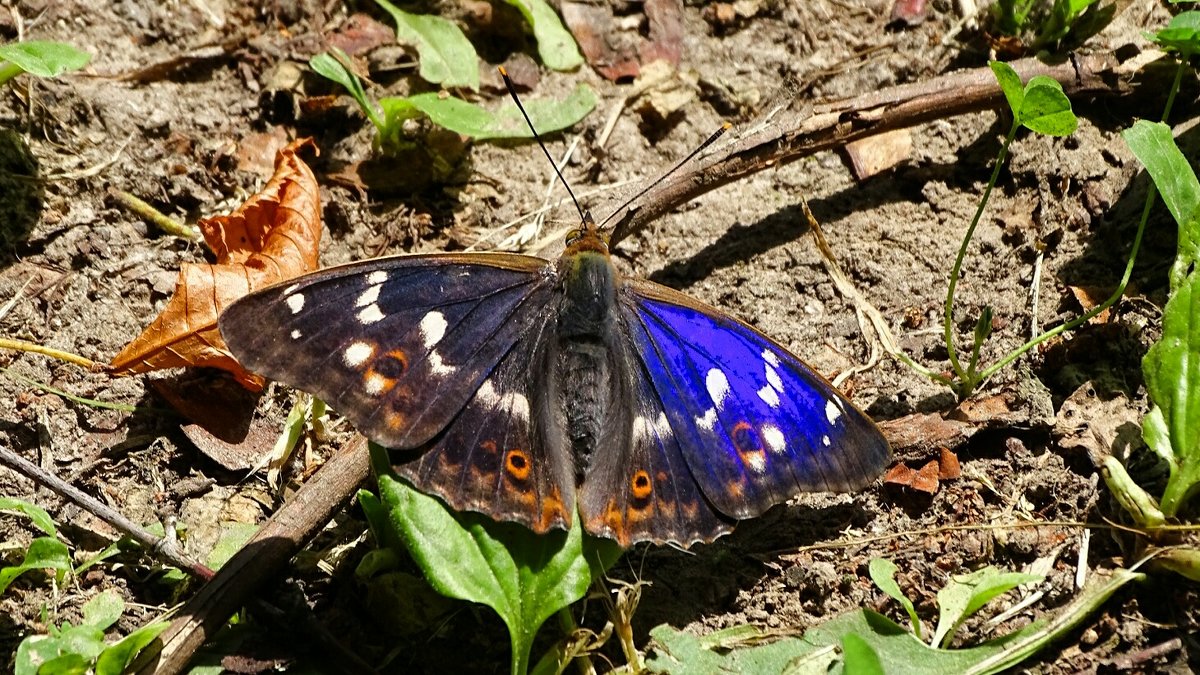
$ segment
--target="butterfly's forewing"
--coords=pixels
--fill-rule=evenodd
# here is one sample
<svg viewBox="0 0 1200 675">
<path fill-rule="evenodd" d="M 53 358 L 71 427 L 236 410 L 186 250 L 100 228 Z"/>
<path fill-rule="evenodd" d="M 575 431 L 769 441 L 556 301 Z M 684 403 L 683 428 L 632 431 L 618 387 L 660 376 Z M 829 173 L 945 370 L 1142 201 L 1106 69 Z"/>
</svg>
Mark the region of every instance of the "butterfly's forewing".
<svg viewBox="0 0 1200 675">
<path fill-rule="evenodd" d="M 553 369 L 554 317 L 548 315 L 543 322 L 532 327 L 481 383 L 470 400 L 447 428 L 425 447 L 410 451 L 394 451 L 391 456 L 396 471 L 424 492 L 435 494 L 456 509 L 483 512 L 498 520 L 519 522 L 540 533 L 554 527 L 569 528 L 575 511 L 575 487 L 567 438 L 557 419 L 547 416 L 546 397 L 553 395 L 546 378 Z"/>
<path fill-rule="evenodd" d="M 579 493 L 579 510 L 587 531 L 594 535 L 611 538 L 626 547 L 641 541 L 670 542 L 685 546 L 700 541 L 708 542 L 732 530 L 733 521 L 718 514 L 704 496 L 688 465 L 662 402 L 655 390 L 632 341 L 620 340 L 610 346 L 612 380 L 614 384 L 613 400 L 620 403 L 611 410 L 612 417 L 606 422 L 607 433 L 602 439 Z M 624 324 L 626 317 L 620 316 L 615 319 Z M 623 326 L 620 334 L 629 336 Z"/>
<path fill-rule="evenodd" d="M 891 456 L 887 443 L 873 423 L 821 377 L 779 345 L 752 328 L 676 291 L 645 281 L 631 281 L 624 286 L 620 303 L 638 345 L 638 350 L 687 463 L 706 497 L 725 515 L 739 519 L 755 516 L 802 491 L 846 491 L 860 488 L 876 477 Z"/>
<path fill-rule="evenodd" d="M 449 424 L 520 337 L 544 315 L 548 281 L 543 271 L 547 261 L 525 256 L 498 254 L 463 254 L 382 258 L 328 269 L 251 294 L 232 305 L 220 317 L 220 329 L 230 349 L 249 370 L 318 395 L 344 414 L 364 435 L 387 447 L 410 449 L 422 446 Z"/>
</svg>

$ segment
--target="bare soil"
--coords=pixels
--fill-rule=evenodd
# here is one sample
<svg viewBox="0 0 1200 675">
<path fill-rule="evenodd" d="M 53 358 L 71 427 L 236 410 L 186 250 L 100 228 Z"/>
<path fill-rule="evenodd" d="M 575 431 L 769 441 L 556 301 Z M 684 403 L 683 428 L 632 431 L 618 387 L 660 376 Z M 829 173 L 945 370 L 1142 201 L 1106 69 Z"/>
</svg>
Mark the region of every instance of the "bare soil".
<svg viewBox="0 0 1200 675">
<path fill-rule="evenodd" d="M 386 253 L 455 250 L 542 204 L 551 173 L 539 149 L 527 143 L 474 144 L 456 182 L 413 191 L 351 188 L 338 175 L 371 155 L 371 127 L 343 96 L 330 108 L 305 108 L 302 94 L 279 86 L 292 64 L 304 64 L 353 11 L 339 2 L 84 2 L 31 0 L 0 11 L 0 42 L 17 39 L 19 14 L 27 38 L 67 40 L 96 55 L 85 73 L 0 90 L 0 299 L 0 334 L 107 361 L 152 320 L 171 293 L 180 264 L 206 257 L 200 245 L 162 234 L 116 203 L 107 191 L 122 189 L 187 222 L 230 210 L 267 179 L 274 150 L 292 137 L 315 136 L 327 234 L 322 259 L 326 266 Z M 1106 323 L 1091 325 L 1006 369 L 981 395 L 1011 393 L 1012 412 L 955 450 L 964 473 L 929 496 L 878 483 L 861 494 L 806 497 L 739 526 L 733 535 L 690 551 L 640 546 L 614 568 L 616 578 L 647 581 L 634 621 L 639 641 L 662 621 L 700 633 L 747 622 L 794 633 L 855 607 L 874 607 L 901 622 L 904 613 L 867 580 L 867 562 L 883 555 L 899 564 L 902 584 L 925 620 L 936 620 L 935 595 L 949 575 L 987 565 L 1018 571 L 1041 557 L 1054 560 L 1042 600 L 997 627 L 972 620 L 960 643 L 967 644 L 1010 631 L 1061 608 L 1075 596 L 1076 567 L 1099 573 L 1123 562 L 1119 539 L 1097 529 L 1082 560 L 1083 527 L 991 528 L 1030 519 L 1067 523 L 1117 520 L 1084 436 L 1096 420 L 1137 419 L 1146 408 L 1140 358 L 1155 336 L 1174 244 L 1174 226 L 1162 208 L 1153 217 L 1131 291 Z M 829 278 L 800 207 L 806 198 L 843 268 L 886 319 L 908 355 L 936 369 L 947 368 L 940 315 L 949 270 L 1009 123 L 995 112 L 935 121 L 912 130 L 912 156 L 891 171 L 857 182 L 837 153 L 821 153 L 705 195 L 624 242 L 616 258 L 623 271 L 673 286 L 750 321 L 830 377 L 867 360 L 870 351 L 851 305 Z M 749 17 L 715 28 L 693 2 L 684 9 L 683 69 L 698 82 L 688 103 L 664 120 L 625 110 L 603 150 L 592 145 L 607 116 L 631 85 L 609 83 L 587 67 L 571 73 L 543 72 L 532 96 L 562 95 L 580 81 L 596 88 L 602 104 L 573 131 L 546 139 L 555 157 L 578 135 L 582 141 L 565 173 L 578 192 L 658 175 L 727 120 L 748 128 L 769 103 L 797 95 L 813 100 L 850 96 L 986 63 L 989 54 L 947 1 L 931 2 L 926 22 L 903 30 L 886 26 L 886 1 L 761 1 Z M 1112 288 L 1119 279 L 1149 182 L 1117 134 L 1136 117 L 1158 118 L 1163 100 L 1074 101 L 1081 128 L 1067 140 L 1020 134 L 968 255 L 956 312 L 961 345 L 985 304 L 994 308 L 994 333 L 981 358 L 988 363 L 1028 339 L 1034 326 L 1054 326 L 1081 311 L 1070 287 Z M 133 413 L 82 405 L 12 377 L 0 378 L 0 442 L 145 524 L 173 517 L 187 526 L 187 550 L 203 560 L 227 523 L 263 521 L 284 496 L 215 462 L 190 442 L 150 383 L 168 376 L 113 378 L 36 355 L 6 351 L 0 359 L 10 373 L 83 397 L 143 407 Z M 413 608 L 380 607 L 353 569 L 370 548 L 361 513 L 353 507 L 298 560 L 291 572 L 320 623 L 349 649 L 387 672 L 505 672 L 508 637 L 490 610 L 436 599 L 415 575 L 407 585 Z M 1071 637 L 1024 666 L 1033 672 L 1113 671 L 1113 659 L 1133 656 L 1134 670 L 1186 672 L 1200 661 L 1196 632 L 1199 588 L 1178 578 L 1158 578 L 1119 594 Z M 64 589 L 30 573 L 0 597 L 0 671 L 23 636 L 43 630 L 43 607 L 52 621 L 77 620 L 83 601 L 104 589 L 118 587 L 132 607 L 117 629 L 127 633 L 195 590 L 164 582 L 152 565 L 101 565 Z M 887 358 L 843 385 L 857 404 L 881 421 L 954 408 L 951 393 Z M 111 527 L 7 469 L 0 469 L 0 493 L 46 506 L 83 559 L 115 536 Z M 270 665 L 313 662 L 284 627 L 257 617 L 227 667 L 250 673 Z M 1170 14 L 1156 2 L 1135 2 L 1085 48 L 1097 52 L 1145 42 L 1141 32 L 1164 26 Z M 410 58 L 393 46 L 373 55 L 379 96 L 411 91 Z M 461 19 L 493 61 L 530 45 L 477 27 L 468 11 Z M 0 542 L 15 552 L 37 534 L 20 518 L 0 514 Z M 290 408 L 289 392 L 274 386 L 259 411 L 275 429 Z M 1177 637 L 1183 642 L 1155 659 L 1138 661 L 1137 654 Z M 308 95 L 337 93 L 311 74 L 300 85 Z M 547 231 L 574 223 L 571 209 L 555 210 Z M 584 622 L 599 631 L 605 618 L 593 602 Z M 484 99 L 499 100 L 502 90 L 485 74 Z M 1194 99 L 1175 104 L 1188 130 Z M 869 538 L 855 545 L 814 548 L 815 543 Z M 370 2 L 353 8 L 389 22 Z M 1197 143 L 1189 130 L 1179 139 L 1189 154 Z M 974 531 L 938 530 L 944 525 L 978 525 Z M 302 481 L 304 466 L 293 466 L 288 481 Z M 313 465 L 327 447 L 300 459 Z"/>
</svg>

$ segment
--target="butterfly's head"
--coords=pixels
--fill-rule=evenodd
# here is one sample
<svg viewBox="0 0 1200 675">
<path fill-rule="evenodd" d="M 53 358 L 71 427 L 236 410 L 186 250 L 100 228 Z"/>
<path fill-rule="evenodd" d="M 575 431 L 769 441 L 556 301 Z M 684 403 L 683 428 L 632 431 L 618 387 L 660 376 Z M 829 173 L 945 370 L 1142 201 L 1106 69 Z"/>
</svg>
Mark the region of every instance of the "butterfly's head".
<svg viewBox="0 0 1200 675">
<path fill-rule="evenodd" d="M 568 232 L 566 239 L 566 250 L 565 255 L 575 254 L 587 251 L 597 252 L 607 256 L 609 252 L 607 237 L 602 234 L 589 211 L 585 210 L 581 226 Z"/>
</svg>

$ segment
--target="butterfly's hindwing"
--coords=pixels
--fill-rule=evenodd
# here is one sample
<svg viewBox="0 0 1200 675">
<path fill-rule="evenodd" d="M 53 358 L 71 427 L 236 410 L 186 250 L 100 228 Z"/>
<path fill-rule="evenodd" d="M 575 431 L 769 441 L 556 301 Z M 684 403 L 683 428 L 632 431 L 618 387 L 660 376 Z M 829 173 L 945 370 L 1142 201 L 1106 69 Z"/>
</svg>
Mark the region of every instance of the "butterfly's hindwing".
<svg viewBox="0 0 1200 675">
<path fill-rule="evenodd" d="M 704 493 L 722 514 L 739 519 L 752 517 L 802 491 L 845 491 L 859 488 L 874 479 L 889 459 L 890 450 L 872 422 L 829 384 L 790 353 L 759 332 L 684 295 L 649 282 L 639 281 L 625 285 L 622 305 L 647 372 L 692 474 Z"/>
<path fill-rule="evenodd" d="M 439 496 L 456 509 L 483 512 L 498 520 L 519 522 L 539 533 L 554 527 L 569 528 L 575 511 L 575 486 L 566 433 L 549 413 L 546 379 L 553 356 L 553 320 L 549 317 L 523 336 L 475 391 L 472 398 L 439 435 L 425 447 L 410 451 L 393 451 L 391 455 L 395 470 L 422 491 Z"/>
<path fill-rule="evenodd" d="M 702 493 L 684 457 L 665 410 L 635 352 L 635 347 L 622 327 L 623 339 L 616 341 L 610 348 L 614 400 L 618 401 L 605 425 L 608 433 L 601 438 L 598 451 L 587 473 L 579 494 L 579 511 L 589 534 L 615 539 L 624 547 L 641 541 L 670 542 L 685 546 L 701 541 L 706 542 L 732 530 L 733 523 L 716 512 Z M 613 317 L 619 322 L 625 317 Z"/>
<path fill-rule="evenodd" d="M 359 431 L 383 445 L 396 448 L 415 448 L 429 441 L 461 410 L 500 360 L 544 312 L 549 282 L 542 273 L 546 261 L 525 256 L 473 254 L 469 255 L 400 256 L 332 268 L 251 294 L 231 306 L 221 317 L 220 328 L 229 348 L 248 369 L 318 395 L 351 420 Z"/>
</svg>

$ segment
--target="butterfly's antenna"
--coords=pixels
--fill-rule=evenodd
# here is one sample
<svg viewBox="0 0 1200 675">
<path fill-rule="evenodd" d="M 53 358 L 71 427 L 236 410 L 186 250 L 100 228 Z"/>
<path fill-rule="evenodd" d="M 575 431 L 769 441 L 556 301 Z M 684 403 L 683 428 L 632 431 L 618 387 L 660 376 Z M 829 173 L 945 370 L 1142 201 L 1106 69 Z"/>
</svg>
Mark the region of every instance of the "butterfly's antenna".
<svg viewBox="0 0 1200 675">
<path fill-rule="evenodd" d="M 566 189 L 578 211 L 582 222 L 587 223 L 591 222 L 591 216 L 583 210 L 566 180 L 559 169 L 555 161 L 542 140 L 520 100 L 513 83 L 503 66 L 498 66 L 498 70 L 514 102 L 524 118 L 536 141 L 544 153 L 559 179 Z"/>
<path fill-rule="evenodd" d="M 630 204 L 639 199 L 674 173 L 719 139 L 732 125 L 726 122 L 716 131 L 708 137 L 705 141 L 672 167 L 646 186 L 640 191 L 628 199 L 617 208 L 599 224 L 600 228 Z"/>
</svg>

